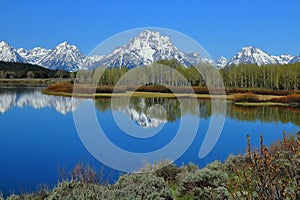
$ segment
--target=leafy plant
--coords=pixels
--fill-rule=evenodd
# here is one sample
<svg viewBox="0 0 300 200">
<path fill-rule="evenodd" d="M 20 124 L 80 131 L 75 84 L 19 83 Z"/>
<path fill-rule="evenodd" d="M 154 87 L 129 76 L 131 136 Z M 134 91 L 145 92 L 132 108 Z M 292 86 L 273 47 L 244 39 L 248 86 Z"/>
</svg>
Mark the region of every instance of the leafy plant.
<svg viewBox="0 0 300 200">
<path fill-rule="evenodd" d="M 219 161 L 215 161 L 202 169 L 188 171 L 184 171 L 177 176 L 177 180 L 179 185 L 178 192 L 179 190 L 179 196 L 183 197 L 192 195 L 197 199 L 224 199 L 228 198 L 229 194 L 225 186 L 228 178 L 223 166 Z"/>
</svg>

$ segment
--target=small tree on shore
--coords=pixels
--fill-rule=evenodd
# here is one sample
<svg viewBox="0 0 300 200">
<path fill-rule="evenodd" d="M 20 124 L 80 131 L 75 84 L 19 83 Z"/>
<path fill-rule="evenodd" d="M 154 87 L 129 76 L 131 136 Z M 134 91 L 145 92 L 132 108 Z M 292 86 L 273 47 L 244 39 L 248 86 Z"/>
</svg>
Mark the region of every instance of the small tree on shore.
<svg viewBox="0 0 300 200">
<path fill-rule="evenodd" d="M 56 76 L 60 78 L 61 79 L 62 78 L 64 74 L 62 70 L 58 70 L 56 74 Z"/>
<path fill-rule="evenodd" d="M 6 72 L 4 76 L 6 77 L 4 78 L 8 78 L 12 79 L 16 78 L 16 73 L 14 72 Z"/>
<path fill-rule="evenodd" d="M 2 71 L 0 71 L 0 78 L 3 79 L 5 78 L 5 73 Z"/>
<path fill-rule="evenodd" d="M 27 74 L 27 78 L 29 79 L 33 79 L 34 77 L 34 73 L 31 71 L 30 70 Z"/>
</svg>

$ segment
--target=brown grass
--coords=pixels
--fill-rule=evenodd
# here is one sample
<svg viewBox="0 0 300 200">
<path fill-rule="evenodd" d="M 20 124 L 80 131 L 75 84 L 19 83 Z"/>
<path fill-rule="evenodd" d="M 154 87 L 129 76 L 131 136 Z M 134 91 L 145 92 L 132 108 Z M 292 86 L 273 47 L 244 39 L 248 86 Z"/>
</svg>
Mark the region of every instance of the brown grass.
<svg viewBox="0 0 300 200">
<path fill-rule="evenodd" d="M 271 101 L 274 102 L 288 103 L 289 104 L 294 103 L 299 105 L 300 103 L 300 94 L 292 94 L 282 97 L 280 97 L 272 98 Z"/>
<path fill-rule="evenodd" d="M 300 94 L 298 94 L 298 91 L 279 91 L 275 90 L 255 89 L 233 88 L 226 88 L 226 94 L 234 94 L 232 98 L 234 102 L 239 103 L 243 102 L 252 103 L 272 102 L 274 103 L 291 104 L 300 105 Z M 94 93 L 99 94 L 112 94 L 113 92 L 118 93 L 125 93 L 128 91 L 134 91 L 144 93 L 153 93 L 170 94 L 174 93 L 179 94 L 192 94 L 190 87 L 167 87 L 160 85 L 154 85 L 140 86 L 136 88 L 135 86 L 120 86 L 116 87 L 112 86 L 102 85 L 96 87 L 92 85 L 76 85 L 76 94 L 81 95 L 94 95 Z M 73 83 L 67 82 L 52 84 L 45 89 L 43 93 L 47 94 L 64 95 L 73 93 Z M 206 87 L 192 87 L 195 94 L 200 95 L 204 95 L 208 94 L 213 95 L 220 95 L 224 94 L 224 90 L 220 88 L 211 88 L 210 90 Z"/>
<path fill-rule="evenodd" d="M 299 91 L 293 90 L 273 90 L 269 89 L 251 88 L 226 88 L 226 93 L 229 94 L 234 94 L 249 93 L 261 95 L 269 95 L 282 96 L 286 96 L 286 95 L 299 93 Z"/>
<path fill-rule="evenodd" d="M 246 93 L 244 94 L 238 94 L 234 95 L 234 97 L 233 101 L 236 102 L 262 102 L 264 101 L 260 99 L 258 95 L 250 93 Z"/>
<path fill-rule="evenodd" d="M 59 92 L 68 93 L 72 93 L 73 91 L 73 84 L 68 82 L 65 82 L 61 83 L 53 84 L 47 87 L 46 90 L 53 92 Z"/>
</svg>

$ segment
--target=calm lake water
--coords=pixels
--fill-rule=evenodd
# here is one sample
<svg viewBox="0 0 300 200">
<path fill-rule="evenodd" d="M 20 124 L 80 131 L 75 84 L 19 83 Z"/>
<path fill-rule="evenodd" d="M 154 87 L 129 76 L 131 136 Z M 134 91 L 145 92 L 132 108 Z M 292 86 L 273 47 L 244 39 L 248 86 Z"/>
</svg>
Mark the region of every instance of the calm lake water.
<svg viewBox="0 0 300 200">
<path fill-rule="evenodd" d="M 93 157 L 84 146 L 76 130 L 72 113 L 86 103 L 72 104 L 71 98 L 43 95 L 40 88 L 31 88 L 1 87 L 0 93 L 0 190 L 6 194 L 34 191 L 38 189 L 39 184 L 56 185 L 59 176 L 58 168 L 65 168 L 68 172 L 79 161 L 90 164 L 96 168 L 103 169 L 105 173 L 110 175 L 110 181 L 113 182 L 117 179 L 119 172 L 106 166 Z M 175 163 L 179 165 L 192 162 L 202 167 L 216 159 L 223 161 L 231 154 L 244 153 L 247 145 L 246 134 L 250 134 L 252 146 L 258 146 L 260 133 L 264 138 L 264 143 L 269 144 L 282 137 L 282 131 L 294 134 L 300 130 L 300 109 L 283 107 L 242 107 L 227 103 L 226 119 L 221 136 L 212 151 L 205 158 L 199 159 L 198 154 L 210 121 L 212 114 L 210 110 L 211 106 L 211 100 L 198 100 L 200 112 L 197 116 L 200 120 L 197 134 L 191 145 Z M 149 152 L 162 147 L 168 143 L 174 136 L 182 118 L 178 100 L 162 98 L 131 98 L 129 107 L 120 99 L 114 110 L 137 126 L 150 131 L 161 130 L 159 134 L 149 140 L 144 141 L 140 138 L 135 138 L 121 132 L 113 118 L 110 99 L 86 100 L 86 102 L 95 106 L 98 120 L 107 137 L 118 146 L 129 151 L 138 152 Z M 194 115 L 192 108 L 185 108 L 182 115 Z M 150 107 L 154 108 L 158 105 L 157 109 L 148 111 Z"/>
</svg>

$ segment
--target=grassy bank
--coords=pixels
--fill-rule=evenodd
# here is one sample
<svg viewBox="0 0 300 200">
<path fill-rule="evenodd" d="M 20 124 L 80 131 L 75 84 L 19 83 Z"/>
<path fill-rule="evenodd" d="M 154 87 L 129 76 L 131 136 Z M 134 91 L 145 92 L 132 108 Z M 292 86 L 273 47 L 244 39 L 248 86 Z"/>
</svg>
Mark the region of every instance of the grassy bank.
<svg viewBox="0 0 300 200">
<path fill-rule="evenodd" d="M 74 96 L 86 98 L 103 97 L 122 96 L 145 97 L 160 97 L 165 98 L 188 97 L 193 97 L 205 99 L 221 99 L 232 100 L 235 104 L 245 106 L 299 106 L 300 104 L 300 96 L 299 91 L 287 91 L 258 89 L 232 88 L 225 88 L 225 95 L 223 90 L 219 88 L 208 89 L 207 87 L 192 87 L 192 91 L 190 87 L 172 87 L 168 88 L 159 85 L 155 86 L 141 86 L 136 88 L 132 86 L 120 86 L 115 88 L 114 86 L 97 86 L 97 87 L 89 85 L 76 85 L 76 91 Z M 50 95 L 69 96 L 69 97 L 73 96 L 73 84 L 68 82 L 53 84 L 44 89 L 42 93 Z"/>
<path fill-rule="evenodd" d="M 300 94 L 289 94 L 285 96 L 265 95 L 259 95 L 251 93 L 246 93 L 244 94 L 235 94 L 232 99 L 233 99 L 233 101 L 236 105 L 253 106 L 265 106 L 269 105 L 288 106 L 300 106 Z"/>
<path fill-rule="evenodd" d="M 166 161 L 158 163 L 154 165 L 146 165 L 141 169 L 139 174 L 127 174 L 120 176 L 118 181 L 113 184 L 107 184 L 98 173 L 95 169 L 90 166 L 79 163 L 69 174 L 69 176 L 64 176 L 53 190 L 41 190 L 32 194 L 12 195 L 7 199 L 132 199 L 229 199 L 300 199 L 300 131 L 297 136 L 283 134 L 283 139 L 276 142 L 267 147 L 263 143 L 263 138 L 260 136 L 260 146 L 256 148 L 251 148 L 250 136 L 247 137 L 248 145 L 246 152 L 243 154 L 229 156 L 224 163 L 216 161 L 201 169 L 194 164 L 190 164 L 179 167 Z"/>
<path fill-rule="evenodd" d="M 166 98 L 185 97 L 208 98 L 220 98 L 224 99 L 225 95 L 222 94 L 222 90 L 218 89 L 218 88 L 211 90 L 209 95 L 209 91 L 207 88 L 197 87 L 193 87 L 193 95 L 191 88 L 185 87 L 175 87 L 167 88 L 163 86 L 141 86 L 136 88 L 132 86 L 123 86 L 119 87 L 109 86 L 97 86 L 97 87 L 89 85 L 76 85 L 76 92 L 74 92 L 74 96 L 79 97 L 93 98 L 94 97 L 107 97 L 118 96 L 122 97 L 122 96 L 145 97 L 159 97 Z M 73 96 L 73 90 L 74 84 L 67 82 L 63 82 L 65 83 L 53 84 L 42 91 L 45 94 L 52 95 L 69 96 Z M 230 95 L 226 98 L 231 98 L 232 96 Z"/>
</svg>

